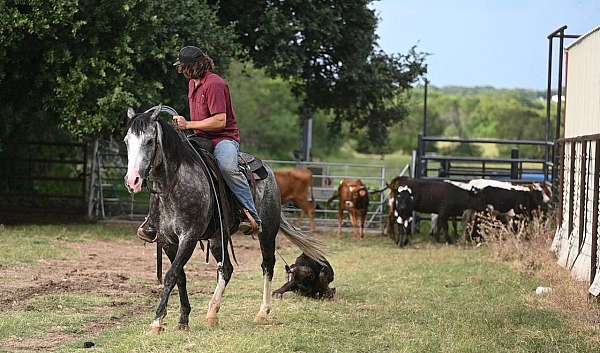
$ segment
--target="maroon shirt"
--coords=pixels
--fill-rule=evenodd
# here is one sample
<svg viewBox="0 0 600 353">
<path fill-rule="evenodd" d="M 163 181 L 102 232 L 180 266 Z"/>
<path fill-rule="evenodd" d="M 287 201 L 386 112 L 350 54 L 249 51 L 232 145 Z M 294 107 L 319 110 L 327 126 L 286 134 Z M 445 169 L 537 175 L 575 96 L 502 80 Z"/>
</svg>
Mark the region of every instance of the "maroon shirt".
<svg viewBox="0 0 600 353">
<path fill-rule="evenodd" d="M 240 142 L 240 137 L 235 114 L 231 100 L 229 88 L 226 81 L 217 75 L 211 72 L 207 72 L 196 87 L 194 79 L 189 81 L 188 90 L 188 96 L 191 119 L 193 121 L 198 121 L 206 119 L 217 114 L 226 113 L 226 126 L 221 131 L 209 131 L 195 130 L 195 133 L 199 136 L 210 139 L 214 146 L 223 140 L 228 139 Z"/>
</svg>

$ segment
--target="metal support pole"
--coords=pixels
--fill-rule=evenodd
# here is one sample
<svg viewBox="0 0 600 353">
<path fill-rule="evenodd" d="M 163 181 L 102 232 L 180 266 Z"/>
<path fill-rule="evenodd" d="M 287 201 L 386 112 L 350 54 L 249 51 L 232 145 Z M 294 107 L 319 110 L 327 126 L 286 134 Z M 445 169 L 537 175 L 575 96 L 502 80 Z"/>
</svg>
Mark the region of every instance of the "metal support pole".
<svg viewBox="0 0 600 353">
<path fill-rule="evenodd" d="M 558 79 L 558 88 L 557 95 L 558 93 L 557 112 L 556 117 L 557 121 L 556 138 L 560 138 L 560 132 L 562 112 L 562 107 L 563 85 L 563 69 L 564 47 L 564 28 L 561 32 L 561 35 L 559 39 L 559 56 Z"/>
<path fill-rule="evenodd" d="M 427 135 L 428 125 L 428 87 L 429 81 L 425 77 L 424 82 L 424 94 L 423 115 L 423 136 L 429 136 Z"/>
<path fill-rule="evenodd" d="M 546 134 L 545 132 L 546 142 L 550 141 L 551 109 L 552 87 L 552 73 L 553 41 L 553 37 L 551 36 L 547 38 L 549 42 L 548 47 L 549 48 L 548 55 L 548 63 L 547 84 L 546 107 Z M 545 160 L 548 161 L 548 156 L 549 152 L 546 144 L 545 148 Z M 544 165 L 544 180 L 547 181 L 547 175 L 546 168 Z M 555 139 L 557 139 L 559 135 L 555 135 Z"/>
<path fill-rule="evenodd" d="M 568 229 L 568 236 L 570 237 L 573 227 L 574 212 L 573 208 L 574 204 L 574 194 L 575 182 L 574 178 L 575 174 L 576 149 L 576 141 L 572 141 L 570 148 L 570 167 L 569 176 L 570 174 L 569 183 L 569 200 L 568 198 L 569 206 Z"/>
<path fill-rule="evenodd" d="M 584 237 L 586 220 L 587 190 L 587 185 L 586 181 L 587 177 L 587 151 L 588 141 L 583 140 L 581 144 L 581 159 L 580 166 L 579 205 L 579 223 L 578 227 L 579 237 L 579 249 L 581 249 Z"/>
<path fill-rule="evenodd" d="M 592 235 L 591 252 L 590 285 L 594 280 L 597 272 L 598 256 L 598 209 L 599 205 L 600 175 L 600 139 L 595 141 L 594 177 L 593 186 L 594 184 L 592 210 Z"/>
<path fill-rule="evenodd" d="M 519 177 L 519 163 L 517 162 L 512 162 L 511 165 L 511 179 L 515 180 L 520 178 Z M 518 159 L 519 157 L 519 151 L 516 147 L 511 150 L 511 159 Z"/>
<path fill-rule="evenodd" d="M 94 140 L 92 154 L 91 159 L 91 163 L 90 182 L 88 192 L 88 205 L 87 216 L 89 219 L 93 218 L 93 211 L 95 202 L 96 184 L 96 178 L 97 174 L 96 173 L 97 163 L 98 143 L 98 139 Z"/>
</svg>

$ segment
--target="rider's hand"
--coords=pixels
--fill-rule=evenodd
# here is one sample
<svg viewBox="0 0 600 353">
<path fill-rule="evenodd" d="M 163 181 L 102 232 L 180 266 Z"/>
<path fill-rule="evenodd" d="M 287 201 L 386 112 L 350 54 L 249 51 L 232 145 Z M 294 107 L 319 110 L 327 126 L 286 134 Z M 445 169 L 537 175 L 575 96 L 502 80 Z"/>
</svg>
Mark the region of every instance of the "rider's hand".
<svg viewBox="0 0 600 353">
<path fill-rule="evenodd" d="M 173 120 L 179 129 L 186 130 L 187 128 L 187 120 L 182 116 L 173 116 Z"/>
</svg>

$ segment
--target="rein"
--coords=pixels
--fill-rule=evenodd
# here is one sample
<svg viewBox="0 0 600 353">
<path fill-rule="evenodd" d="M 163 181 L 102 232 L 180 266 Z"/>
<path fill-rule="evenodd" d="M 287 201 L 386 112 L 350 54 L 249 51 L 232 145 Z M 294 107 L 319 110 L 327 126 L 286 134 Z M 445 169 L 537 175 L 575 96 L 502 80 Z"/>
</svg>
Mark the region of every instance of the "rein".
<svg viewBox="0 0 600 353">
<path fill-rule="evenodd" d="M 202 157 L 192 145 L 187 137 L 182 136 L 182 140 L 184 140 L 194 153 L 201 161 L 207 176 L 216 204 L 219 218 L 219 222 L 221 239 L 221 250 L 222 256 L 221 261 L 217 265 L 219 273 L 223 276 L 223 262 L 225 257 L 224 232 L 222 210 L 216 188 L 213 180 L 210 174 L 210 170 Z M 160 109 L 160 112 L 165 112 L 173 116 L 177 116 L 179 115 L 176 110 L 168 106 L 159 105 L 148 109 L 144 113 Z M 158 143 L 162 143 L 162 138 L 158 139 L 158 130 L 160 126 L 158 122 L 156 122 L 157 126 L 155 150 L 152 158 L 151 165 L 153 165 L 154 160 Z M 175 177 L 171 185 L 164 193 L 167 194 L 171 191 L 175 184 L 176 180 Z M 161 148 L 163 160 L 165 164 L 165 173 L 167 173 L 166 160 L 163 147 Z M 208 254 L 208 246 L 207 248 L 207 256 Z"/>
</svg>

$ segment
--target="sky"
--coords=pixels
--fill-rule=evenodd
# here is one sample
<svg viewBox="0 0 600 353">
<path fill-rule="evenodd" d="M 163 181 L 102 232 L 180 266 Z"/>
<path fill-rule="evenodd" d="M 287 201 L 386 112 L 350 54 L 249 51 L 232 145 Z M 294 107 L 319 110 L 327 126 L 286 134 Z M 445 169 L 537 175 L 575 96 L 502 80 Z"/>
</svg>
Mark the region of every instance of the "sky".
<svg viewBox="0 0 600 353">
<path fill-rule="evenodd" d="M 428 60 L 428 77 L 434 86 L 492 86 L 500 88 L 523 88 L 544 90 L 547 84 L 547 74 L 548 34 L 563 25 L 568 25 L 567 34 L 584 34 L 600 24 L 600 0 L 477 0 L 380 0 L 372 5 L 380 19 L 378 28 L 379 46 L 388 53 L 406 53 L 409 48 L 416 44 L 419 50 L 430 53 Z"/>
</svg>

